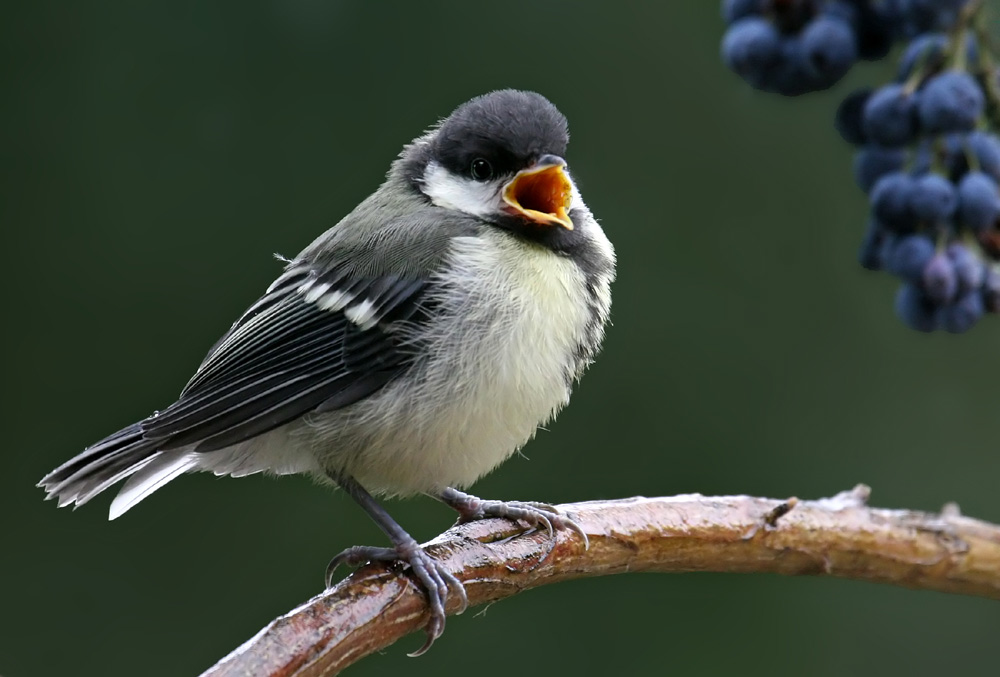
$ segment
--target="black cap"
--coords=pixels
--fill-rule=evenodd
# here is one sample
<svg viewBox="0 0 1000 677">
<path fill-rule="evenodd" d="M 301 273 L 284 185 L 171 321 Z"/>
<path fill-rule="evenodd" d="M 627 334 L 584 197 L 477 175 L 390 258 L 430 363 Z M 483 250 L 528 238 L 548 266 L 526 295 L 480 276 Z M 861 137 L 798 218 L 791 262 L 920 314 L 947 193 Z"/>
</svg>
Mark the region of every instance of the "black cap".
<svg viewBox="0 0 1000 677">
<path fill-rule="evenodd" d="M 567 120 L 549 100 L 537 93 L 507 89 L 492 92 L 475 98 L 461 105 L 441 123 L 430 145 L 411 147 L 402 157 L 403 172 L 411 181 L 418 182 L 428 162 L 433 160 L 454 174 L 470 174 L 473 159 L 482 158 L 488 161 L 496 175 L 511 175 L 533 163 L 544 154 L 564 157 L 569 138 Z"/>
<path fill-rule="evenodd" d="M 431 154 L 434 159 L 453 173 L 467 173 L 474 158 L 484 158 L 490 162 L 497 174 L 510 174 L 526 167 L 543 155 L 564 156 L 568 142 L 568 127 L 566 119 L 551 102 L 537 93 L 513 90 L 499 90 L 473 99 L 457 108 L 442 124 L 433 143 Z"/>
</svg>

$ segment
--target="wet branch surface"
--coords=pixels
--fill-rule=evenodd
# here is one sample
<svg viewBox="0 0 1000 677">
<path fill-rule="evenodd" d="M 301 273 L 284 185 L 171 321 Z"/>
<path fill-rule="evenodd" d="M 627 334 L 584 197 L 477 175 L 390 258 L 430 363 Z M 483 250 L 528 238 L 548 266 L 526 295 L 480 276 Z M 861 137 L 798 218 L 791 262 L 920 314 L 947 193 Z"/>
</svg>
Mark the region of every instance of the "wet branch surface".
<svg viewBox="0 0 1000 677">
<path fill-rule="evenodd" d="M 780 500 L 743 496 L 709 497 L 698 495 L 574 503 L 557 506 L 579 523 L 591 541 L 587 551 L 578 535 L 563 531 L 553 539 L 545 532 L 519 533 L 508 521 L 492 519 L 453 527 L 425 546 L 466 585 L 470 607 L 500 600 L 526 589 L 563 580 L 628 572 L 766 572 L 793 575 L 826 575 L 915 588 L 1000 599 L 1000 526 L 962 516 L 956 506 L 946 506 L 940 514 L 866 507 L 869 489 L 861 484 L 854 490 L 816 501 Z M 422 628 L 427 619 L 424 597 L 403 567 L 369 564 L 335 586 L 274 621 L 210 669 L 202 677 L 262 676 L 273 677 L 328 676 Z M 434 650 L 447 651 L 447 631 Z M 456 597 L 451 595 L 448 613 L 456 612 Z"/>
</svg>

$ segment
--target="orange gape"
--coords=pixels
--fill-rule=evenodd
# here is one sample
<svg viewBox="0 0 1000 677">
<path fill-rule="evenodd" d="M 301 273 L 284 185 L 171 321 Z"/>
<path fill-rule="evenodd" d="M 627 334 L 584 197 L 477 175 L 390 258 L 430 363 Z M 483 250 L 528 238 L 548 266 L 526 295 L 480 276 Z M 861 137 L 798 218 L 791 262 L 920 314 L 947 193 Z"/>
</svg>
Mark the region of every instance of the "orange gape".
<svg viewBox="0 0 1000 677">
<path fill-rule="evenodd" d="M 567 213 L 571 202 L 571 184 L 561 166 L 555 165 L 536 170 L 528 169 L 518 174 L 504 189 L 504 200 L 517 213 L 538 223 L 548 225 L 560 225 L 572 231 L 573 225 Z"/>
</svg>

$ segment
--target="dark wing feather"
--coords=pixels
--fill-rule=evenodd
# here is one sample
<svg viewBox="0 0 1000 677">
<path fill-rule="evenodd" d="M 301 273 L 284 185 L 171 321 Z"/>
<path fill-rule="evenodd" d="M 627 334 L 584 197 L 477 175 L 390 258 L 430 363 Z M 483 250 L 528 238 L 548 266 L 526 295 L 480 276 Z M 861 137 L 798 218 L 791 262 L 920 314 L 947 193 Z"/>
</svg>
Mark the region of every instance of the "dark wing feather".
<svg viewBox="0 0 1000 677">
<path fill-rule="evenodd" d="M 426 283 L 394 276 L 353 278 L 334 270 L 321 276 L 303 269 L 291 269 L 270 288 L 267 294 L 244 314 L 214 347 L 175 404 L 142 423 L 143 438 L 158 441 L 157 449 L 172 449 L 194 444 L 196 451 L 211 451 L 235 444 L 268 431 L 312 410 L 327 411 L 347 406 L 377 391 L 403 370 L 412 357 L 391 330 L 392 323 L 402 321 L 421 322 L 425 319 L 420 303 Z M 324 307 L 322 300 L 333 292 L 348 300 L 333 307 Z M 363 305 L 367 321 L 357 323 L 351 319 Z M 324 294 L 307 295 L 307 289 L 323 283 Z"/>
</svg>

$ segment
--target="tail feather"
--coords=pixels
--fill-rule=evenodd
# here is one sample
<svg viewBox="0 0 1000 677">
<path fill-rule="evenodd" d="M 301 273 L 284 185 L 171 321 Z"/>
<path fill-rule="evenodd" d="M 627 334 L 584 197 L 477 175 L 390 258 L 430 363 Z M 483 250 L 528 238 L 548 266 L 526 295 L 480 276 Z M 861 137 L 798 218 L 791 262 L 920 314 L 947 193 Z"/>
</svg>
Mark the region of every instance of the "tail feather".
<svg viewBox="0 0 1000 677">
<path fill-rule="evenodd" d="M 195 468 L 198 463 L 198 457 L 194 452 L 182 453 L 171 451 L 167 452 L 159 452 L 139 468 L 132 470 L 131 475 L 112 502 L 108 519 L 115 519 L 152 493 L 178 476 Z"/>
<path fill-rule="evenodd" d="M 108 464 L 112 460 L 119 459 L 135 448 L 143 440 L 140 424 L 136 423 L 121 430 L 92 445 L 79 454 L 50 472 L 39 482 L 38 486 L 45 489 L 49 494 L 47 498 L 63 495 L 63 490 Z"/>
<path fill-rule="evenodd" d="M 74 491 L 75 495 L 72 499 L 65 495 L 65 488 L 59 498 L 59 507 L 63 507 L 71 502 L 77 506 L 83 505 L 102 492 L 141 469 L 155 457 L 149 456 L 137 462 L 132 462 L 127 456 L 97 468 L 90 473 L 68 485 L 68 488 L 80 487 Z"/>
<path fill-rule="evenodd" d="M 57 498 L 60 507 L 72 504 L 82 505 L 116 483 L 150 466 L 150 472 L 141 473 L 142 477 L 150 478 L 157 474 L 156 468 L 162 468 L 166 462 L 158 461 L 161 454 L 157 449 L 157 442 L 143 438 L 141 427 L 138 423 L 121 430 L 88 448 L 83 452 L 47 474 L 37 485 L 46 491 L 48 499 Z M 180 470 L 157 482 L 153 485 L 115 511 L 113 506 L 111 518 L 116 517 L 157 488 L 184 470 Z M 174 461 L 187 455 L 173 451 L 169 458 Z M 131 486 L 134 494 L 138 483 L 129 482 L 126 489 Z M 188 464 L 185 470 L 193 466 Z"/>
</svg>

